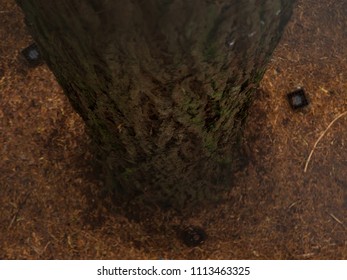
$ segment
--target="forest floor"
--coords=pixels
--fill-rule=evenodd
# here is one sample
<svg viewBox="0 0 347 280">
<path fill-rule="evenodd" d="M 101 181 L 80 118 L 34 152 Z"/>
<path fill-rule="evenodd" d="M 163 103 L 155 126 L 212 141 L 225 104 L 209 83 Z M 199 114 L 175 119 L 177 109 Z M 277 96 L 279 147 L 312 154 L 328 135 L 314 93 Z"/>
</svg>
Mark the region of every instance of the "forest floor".
<svg viewBox="0 0 347 280">
<path fill-rule="evenodd" d="M 236 174 L 232 188 L 223 202 L 200 211 L 179 216 L 169 211 L 164 213 L 159 211 L 149 218 L 141 220 L 131 219 L 120 209 L 109 207 L 108 198 L 101 198 L 101 181 L 93 174 L 94 163 L 82 120 L 73 111 L 51 73 L 45 65 L 29 69 L 19 54 L 32 40 L 23 24 L 23 17 L 13 0 L 0 0 L 0 259 L 347 259 L 347 115 L 342 113 L 347 112 L 347 2 L 343 0 L 299 0 L 292 19 L 274 55 L 259 89 L 245 129 L 245 145 L 249 158 L 247 165 Z M 184 224 L 195 224 L 204 228 L 209 236 L 203 245 L 189 248 L 177 236 L 175 228 Z M 307 107 L 294 112 L 288 104 L 285 94 L 303 86 L 311 103 Z M 308 160 L 316 142 L 316 147 Z"/>
</svg>

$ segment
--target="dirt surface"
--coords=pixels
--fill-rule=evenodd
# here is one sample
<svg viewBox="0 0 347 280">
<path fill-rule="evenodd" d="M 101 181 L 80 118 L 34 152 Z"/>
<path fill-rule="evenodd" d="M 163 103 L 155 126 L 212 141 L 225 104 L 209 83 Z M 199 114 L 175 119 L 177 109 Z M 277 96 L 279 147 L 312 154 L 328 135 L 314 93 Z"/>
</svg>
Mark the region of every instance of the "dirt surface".
<svg viewBox="0 0 347 280">
<path fill-rule="evenodd" d="M 347 259 L 347 113 L 347 2 L 343 0 L 300 0 L 283 38 L 275 53 L 259 89 L 245 129 L 245 150 L 248 157 L 244 168 L 235 175 L 235 180 L 223 202 L 192 213 L 177 214 L 159 211 L 150 217 L 130 216 L 126 210 L 112 204 L 111 198 L 103 193 L 82 121 L 73 111 L 51 73 L 45 65 L 30 69 L 19 53 L 32 42 L 23 22 L 23 17 L 13 0 L 0 0 L 0 259 Z M 188 248 L 177 236 L 177 230 L 185 225 L 201 226 L 208 235 L 207 240 L 198 247 Z M 310 103 L 308 107 L 293 112 L 287 101 L 286 94 L 298 87 L 304 87 Z"/>
</svg>

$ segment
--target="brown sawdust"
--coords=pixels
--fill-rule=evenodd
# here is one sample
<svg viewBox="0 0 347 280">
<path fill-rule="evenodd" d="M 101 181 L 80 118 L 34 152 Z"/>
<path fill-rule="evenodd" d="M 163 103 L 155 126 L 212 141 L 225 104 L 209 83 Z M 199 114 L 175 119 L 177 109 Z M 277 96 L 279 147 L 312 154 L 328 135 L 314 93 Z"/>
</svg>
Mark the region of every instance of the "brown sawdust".
<svg viewBox="0 0 347 280">
<path fill-rule="evenodd" d="M 346 115 L 338 119 L 326 132 L 315 148 L 305 173 L 303 168 L 316 141 L 334 119 L 347 110 L 346 94 L 347 90 L 347 4 L 346 0 L 299 1 L 292 19 L 273 57 L 259 89 L 245 129 L 245 149 L 248 161 L 244 168 L 236 173 L 233 185 L 223 202 L 200 211 L 179 216 L 174 213 L 158 211 L 153 216 L 139 220 L 129 218 L 120 207 L 110 207 L 112 201 L 102 193 L 102 185 L 95 173 L 94 162 L 82 121 L 73 111 L 51 73 L 45 65 L 30 69 L 21 58 L 20 51 L 32 42 L 23 22 L 23 17 L 13 0 L 0 0 L 0 231 L 0 259 L 347 259 L 347 194 Z M 204 228 L 209 237 L 200 247 L 188 248 L 177 237 L 177 228 L 185 224 L 195 224 Z M 286 93 L 304 86 L 310 102 L 309 106 L 296 112 L 292 111 L 286 100 Z"/>
</svg>

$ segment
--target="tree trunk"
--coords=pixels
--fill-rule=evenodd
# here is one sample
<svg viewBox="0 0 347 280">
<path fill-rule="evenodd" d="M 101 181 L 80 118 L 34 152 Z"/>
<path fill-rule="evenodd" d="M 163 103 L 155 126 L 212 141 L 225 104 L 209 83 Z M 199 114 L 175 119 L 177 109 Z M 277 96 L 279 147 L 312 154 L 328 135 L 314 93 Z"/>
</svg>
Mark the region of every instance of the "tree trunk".
<svg viewBox="0 0 347 280">
<path fill-rule="evenodd" d="M 132 200 L 178 207 L 196 202 L 201 198 L 214 197 L 220 187 L 230 186 L 228 179 L 235 163 L 235 150 L 254 90 L 262 77 L 267 63 L 290 17 L 294 0 L 188 0 L 16 0 L 25 13 L 27 23 L 47 62 L 74 108 L 83 119 L 102 156 L 106 184 Z"/>
</svg>

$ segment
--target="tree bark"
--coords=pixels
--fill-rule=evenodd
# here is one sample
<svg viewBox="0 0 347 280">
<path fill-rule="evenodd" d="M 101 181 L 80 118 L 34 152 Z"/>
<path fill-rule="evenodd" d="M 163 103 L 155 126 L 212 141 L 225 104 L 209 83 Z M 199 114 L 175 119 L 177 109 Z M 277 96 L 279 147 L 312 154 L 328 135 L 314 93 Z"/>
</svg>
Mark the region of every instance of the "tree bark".
<svg viewBox="0 0 347 280">
<path fill-rule="evenodd" d="M 254 89 L 262 78 L 267 63 L 291 15 L 294 0 L 252 0 L 246 1 L 226 0 L 76 0 L 16 0 L 25 13 L 27 23 L 47 62 L 74 108 L 83 119 L 102 157 L 106 185 L 116 189 L 121 197 L 133 201 L 180 207 L 210 197 L 215 197 L 219 189 L 231 185 L 228 179 L 235 163 L 235 149 L 240 138 L 241 129 L 253 96 Z"/>
</svg>

